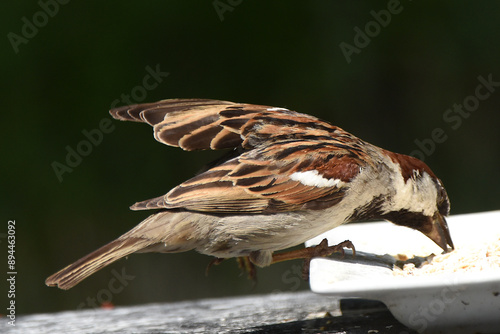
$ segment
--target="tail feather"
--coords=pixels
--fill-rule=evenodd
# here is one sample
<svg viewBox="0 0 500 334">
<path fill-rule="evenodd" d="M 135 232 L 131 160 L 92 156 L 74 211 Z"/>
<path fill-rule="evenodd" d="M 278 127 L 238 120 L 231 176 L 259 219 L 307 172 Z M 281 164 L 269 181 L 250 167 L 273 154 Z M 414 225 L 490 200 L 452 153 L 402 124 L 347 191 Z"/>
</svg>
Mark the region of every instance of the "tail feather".
<svg viewBox="0 0 500 334">
<path fill-rule="evenodd" d="M 136 252 L 156 252 L 167 253 L 187 251 L 196 248 L 195 227 L 192 223 L 192 217 L 194 214 L 190 212 L 179 212 L 161 211 L 151 215 L 134 228 L 120 237 L 89 254 L 49 277 L 45 281 L 46 285 L 51 286 L 55 286 L 65 290 L 69 289 L 76 285 L 89 276 L 111 263 Z"/>
<path fill-rule="evenodd" d="M 151 244 L 151 241 L 143 238 L 129 238 L 125 239 L 117 239 L 91 253 L 56 273 L 47 278 L 45 282 L 47 286 L 55 286 L 65 290 L 69 289 L 81 282 L 83 280 L 97 271 L 117 260 L 145 248 Z"/>
</svg>

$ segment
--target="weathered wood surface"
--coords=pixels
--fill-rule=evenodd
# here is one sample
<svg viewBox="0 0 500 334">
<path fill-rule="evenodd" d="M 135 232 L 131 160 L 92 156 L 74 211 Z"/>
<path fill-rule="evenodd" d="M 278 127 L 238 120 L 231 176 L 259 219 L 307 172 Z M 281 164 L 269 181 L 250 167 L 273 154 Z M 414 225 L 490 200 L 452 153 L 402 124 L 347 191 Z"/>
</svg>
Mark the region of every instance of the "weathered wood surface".
<svg viewBox="0 0 500 334">
<path fill-rule="evenodd" d="M 361 310 L 352 311 L 341 313 L 338 299 L 314 294 L 310 292 L 296 292 L 254 296 L 226 298 L 124 307 L 107 310 L 102 309 L 71 311 L 57 313 L 20 316 L 16 319 L 16 327 L 10 327 L 3 321 L 0 326 L 0 333 L 69 333 L 73 334 L 90 333 L 239 333 L 408 333 L 413 332 L 396 321 L 386 308 L 363 308 L 364 305 L 354 303 L 357 307 L 361 306 Z"/>
</svg>

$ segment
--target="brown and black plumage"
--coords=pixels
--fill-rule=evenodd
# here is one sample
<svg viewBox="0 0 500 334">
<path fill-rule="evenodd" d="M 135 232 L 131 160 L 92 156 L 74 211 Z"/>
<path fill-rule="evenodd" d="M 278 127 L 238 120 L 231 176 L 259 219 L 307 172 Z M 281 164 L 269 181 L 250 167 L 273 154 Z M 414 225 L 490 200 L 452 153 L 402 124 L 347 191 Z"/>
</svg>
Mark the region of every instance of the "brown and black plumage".
<svg viewBox="0 0 500 334">
<path fill-rule="evenodd" d="M 153 126 L 155 139 L 167 145 L 179 147 L 184 150 L 229 149 L 234 151 L 205 171 L 182 183 L 164 195 L 134 204 L 131 208 L 135 210 L 155 209 L 159 210 L 127 233 L 48 278 L 47 285 L 68 289 L 111 262 L 135 252 L 179 252 L 194 249 L 202 253 L 220 258 L 248 256 L 251 262 L 262 267 L 273 263 L 273 253 L 299 244 L 317 235 L 349 221 L 368 219 L 384 219 L 419 230 L 445 250 L 453 246 L 444 217 L 449 212 L 449 200 L 441 183 L 427 165 L 415 158 L 387 151 L 363 141 L 340 128 L 311 116 L 282 108 L 214 100 L 192 99 L 172 99 L 158 102 L 121 107 L 109 111 L 115 119 L 148 123 Z"/>
</svg>

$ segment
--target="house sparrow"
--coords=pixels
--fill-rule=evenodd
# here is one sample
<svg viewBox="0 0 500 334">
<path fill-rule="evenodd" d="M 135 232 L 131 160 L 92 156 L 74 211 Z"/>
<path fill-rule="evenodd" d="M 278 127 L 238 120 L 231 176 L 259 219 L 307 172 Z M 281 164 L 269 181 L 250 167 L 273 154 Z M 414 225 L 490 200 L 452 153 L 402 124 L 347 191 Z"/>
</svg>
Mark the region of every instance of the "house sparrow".
<svg viewBox="0 0 500 334">
<path fill-rule="evenodd" d="M 115 119 L 149 123 L 154 129 L 154 137 L 159 142 L 185 150 L 230 149 L 230 152 L 197 175 L 174 188 L 165 195 L 133 204 L 132 210 L 160 209 L 134 228 L 115 240 L 47 278 L 46 285 L 69 289 L 110 263 L 135 252 L 158 252 L 169 253 L 193 250 L 219 258 L 246 257 L 255 265 L 262 267 L 278 261 L 295 258 L 298 252 L 272 254 L 294 246 L 345 223 L 362 220 L 383 219 L 418 230 L 446 251 L 453 245 L 444 216 L 448 215 L 450 206 L 447 194 L 441 182 L 425 163 L 413 157 L 391 152 L 368 143 L 341 129 L 315 117 L 282 108 L 204 99 L 171 99 L 153 103 L 139 104 L 112 109 L 110 113 Z"/>
</svg>

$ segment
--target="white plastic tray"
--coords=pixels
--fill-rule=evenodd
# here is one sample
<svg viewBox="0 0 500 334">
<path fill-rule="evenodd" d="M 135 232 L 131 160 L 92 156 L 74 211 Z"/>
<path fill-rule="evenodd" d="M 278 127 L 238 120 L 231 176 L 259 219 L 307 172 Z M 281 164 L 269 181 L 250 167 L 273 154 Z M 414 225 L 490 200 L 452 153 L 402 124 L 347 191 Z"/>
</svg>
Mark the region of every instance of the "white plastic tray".
<svg viewBox="0 0 500 334">
<path fill-rule="evenodd" d="M 394 316 L 403 324 L 420 332 L 433 333 L 500 333 L 500 270 L 473 274 L 454 274 L 424 277 L 397 277 L 387 268 L 320 258 L 311 260 L 310 277 L 311 290 L 317 293 L 326 294 L 349 298 L 361 298 L 379 300 L 385 303 Z M 419 232 L 386 222 L 373 222 L 369 223 L 346 224 L 306 242 L 306 246 L 318 244 L 323 238 L 327 238 L 331 246 L 347 239 L 352 241 L 358 251 L 383 255 L 388 254 L 411 253 L 424 256 L 433 253 L 438 254 L 443 251 L 426 237 Z M 451 216 L 447 219 L 455 247 L 462 247 L 480 242 L 497 240 L 500 236 L 500 211 Z"/>
</svg>

